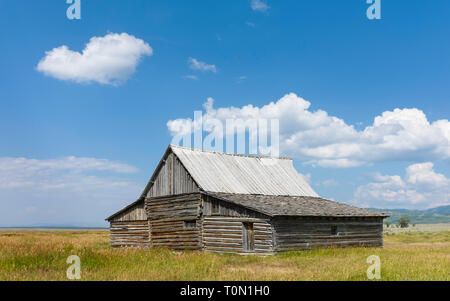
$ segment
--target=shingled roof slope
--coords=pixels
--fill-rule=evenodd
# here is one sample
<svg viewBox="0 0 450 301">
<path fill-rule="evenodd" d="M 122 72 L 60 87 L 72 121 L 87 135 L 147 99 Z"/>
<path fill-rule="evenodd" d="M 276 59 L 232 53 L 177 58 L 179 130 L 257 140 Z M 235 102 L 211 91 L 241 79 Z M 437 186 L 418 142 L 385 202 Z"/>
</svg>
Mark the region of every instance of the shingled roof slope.
<svg viewBox="0 0 450 301">
<path fill-rule="evenodd" d="M 272 217 L 279 216 L 293 216 L 316 217 L 387 217 L 388 215 L 382 213 L 371 211 L 345 204 L 332 201 L 317 197 L 301 196 L 278 196 L 256 195 L 240 194 L 218 193 L 213 193 L 209 192 L 207 195 L 232 203 L 245 207 Z"/>
</svg>

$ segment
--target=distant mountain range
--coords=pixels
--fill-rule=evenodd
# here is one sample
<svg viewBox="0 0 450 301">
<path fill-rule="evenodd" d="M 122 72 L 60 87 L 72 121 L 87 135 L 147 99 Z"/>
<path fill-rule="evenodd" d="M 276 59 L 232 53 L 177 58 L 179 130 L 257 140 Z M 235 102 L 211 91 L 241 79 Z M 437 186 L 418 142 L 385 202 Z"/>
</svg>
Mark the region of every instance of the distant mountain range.
<svg viewBox="0 0 450 301">
<path fill-rule="evenodd" d="M 446 206 L 442 206 L 424 210 L 395 209 L 384 209 L 370 208 L 369 210 L 386 213 L 392 216 L 384 220 L 388 221 L 394 224 L 398 222 L 399 218 L 406 217 L 410 219 L 410 223 L 421 224 L 449 223 L 450 223 L 450 205 Z"/>
</svg>

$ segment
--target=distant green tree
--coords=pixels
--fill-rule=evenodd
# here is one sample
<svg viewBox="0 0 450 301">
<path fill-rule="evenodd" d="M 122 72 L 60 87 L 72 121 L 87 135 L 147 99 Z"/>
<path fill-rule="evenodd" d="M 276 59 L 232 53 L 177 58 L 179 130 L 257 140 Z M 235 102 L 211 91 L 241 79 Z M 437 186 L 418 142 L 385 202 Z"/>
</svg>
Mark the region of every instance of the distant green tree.
<svg viewBox="0 0 450 301">
<path fill-rule="evenodd" d="M 388 221 L 385 223 L 387 228 L 389 228 L 389 227 L 391 223 Z"/>
<path fill-rule="evenodd" d="M 399 224 L 401 228 L 407 228 L 410 222 L 410 219 L 406 217 L 401 217 L 398 222 L 398 224 Z"/>
</svg>

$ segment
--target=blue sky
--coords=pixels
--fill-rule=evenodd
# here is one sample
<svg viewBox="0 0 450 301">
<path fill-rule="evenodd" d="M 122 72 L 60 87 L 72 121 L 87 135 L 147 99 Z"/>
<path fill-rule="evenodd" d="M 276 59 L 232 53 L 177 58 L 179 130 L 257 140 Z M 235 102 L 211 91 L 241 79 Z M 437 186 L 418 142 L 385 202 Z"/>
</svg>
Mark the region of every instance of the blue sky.
<svg viewBox="0 0 450 301">
<path fill-rule="evenodd" d="M 301 136 L 304 128 L 315 128 L 310 134 L 322 139 L 313 146 L 306 137 L 298 138 L 292 146 L 282 148 L 282 154 L 292 156 L 297 170 L 308 178 L 312 186 L 321 196 L 361 206 L 423 208 L 448 204 L 450 200 L 450 127 L 447 120 L 450 112 L 450 3 L 444 0 L 426 1 L 402 1 L 382 0 L 382 20 L 367 20 L 365 0 L 327 1 L 265 1 L 267 9 L 254 9 L 250 0 L 216 1 L 102 1 L 82 0 L 82 20 L 69 20 L 66 16 L 67 5 L 64 0 L 14 1 L 0 0 L 0 154 L 0 226 L 47 224 L 103 225 L 105 217 L 134 200 L 142 190 L 171 139 L 167 121 L 191 118 L 211 96 L 215 108 L 241 108 L 250 104 L 261 108 L 292 93 L 285 112 L 277 117 L 290 121 L 282 129 L 286 135 L 293 132 Z M 82 52 L 91 38 L 123 33 L 146 44 L 152 51 L 138 45 L 136 66 L 117 70 L 126 74 L 115 84 L 78 80 L 52 75 L 53 66 L 63 73 L 69 69 L 49 63 L 39 70 L 38 65 L 52 49 L 66 45 L 71 51 Z M 190 57 L 216 70 L 193 70 L 188 63 Z M 321 119 L 321 129 L 305 124 L 319 116 L 317 109 L 331 117 Z M 305 115 L 301 122 L 288 114 L 291 109 Z M 379 143 L 384 139 L 399 141 L 396 145 Z M 344 125 L 332 121 L 332 117 L 338 118 Z M 303 112 L 301 108 L 306 102 L 310 104 Z M 353 163 L 346 167 L 340 160 Z M 95 76 L 91 69 L 86 76 Z M 380 124 L 373 124 L 377 116 Z"/>
</svg>

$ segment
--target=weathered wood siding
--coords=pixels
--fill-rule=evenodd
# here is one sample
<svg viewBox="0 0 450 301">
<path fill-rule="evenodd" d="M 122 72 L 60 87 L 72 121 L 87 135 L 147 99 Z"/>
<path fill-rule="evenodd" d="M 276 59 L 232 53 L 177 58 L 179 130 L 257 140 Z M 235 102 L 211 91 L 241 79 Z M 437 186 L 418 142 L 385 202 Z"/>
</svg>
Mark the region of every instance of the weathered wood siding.
<svg viewBox="0 0 450 301">
<path fill-rule="evenodd" d="M 291 217 L 280 217 L 272 219 L 272 223 L 274 231 L 275 252 L 307 249 L 331 246 L 345 247 L 350 246 L 370 246 L 374 247 L 383 246 L 382 227 L 382 218 L 313 218 Z M 332 227 L 337 227 L 337 235 L 333 235 Z"/>
<path fill-rule="evenodd" d="M 149 225 L 147 220 L 143 220 L 141 221 L 112 221 L 110 225 L 110 242 L 112 247 L 146 247 L 150 246 Z"/>
<path fill-rule="evenodd" d="M 199 192 L 199 188 L 192 178 L 183 166 L 178 158 L 173 153 L 169 153 L 166 158 L 163 159 L 163 163 L 158 171 L 153 183 L 146 197 L 155 197 L 172 195 L 176 195 L 188 193 Z"/>
<path fill-rule="evenodd" d="M 138 221 L 147 220 L 147 214 L 144 207 L 144 201 L 142 200 L 119 214 L 110 220 L 115 222 L 119 221 Z"/>
<path fill-rule="evenodd" d="M 140 201 L 131 206 L 124 211 L 114 217 L 110 221 L 110 242 L 112 247 L 145 247 L 150 246 L 149 226 L 147 218 L 147 214 L 144 208 L 144 201 Z"/>
<path fill-rule="evenodd" d="M 272 228 L 268 220 L 257 218 L 229 217 L 220 216 L 205 216 L 203 220 L 203 250 L 208 251 L 228 253 L 251 254 L 258 254 L 265 255 L 273 253 L 273 249 Z M 249 251 L 245 250 L 243 241 L 245 228 L 243 223 L 252 223 L 254 232 L 254 250 Z"/>
<path fill-rule="evenodd" d="M 247 217 L 267 219 L 267 216 L 246 208 L 223 201 L 210 196 L 204 196 L 203 209 L 203 216 L 216 216 L 239 217 Z"/>
<path fill-rule="evenodd" d="M 152 243 L 152 246 L 159 247 L 168 247 L 174 249 L 192 249 L 196 250 L 201 249 L 201 222 L 200 218 L 201 214 L 201 194 L 190 194 L 153 198 L 146 198 L 146 208 L 150 223 Z"/>
<path fill-rule="evenodd" d="M 209 251 L 229 253 L 250 254 L 273 254 L 273 249 L 272 229 L 268 216 L 243 207 L 223 201 L 219 199 L 209 196 L 204 196 L 203 207 L 203 249 Z M 253 225 L 253 231 L 252 236 L 254 240 L 251 244 L 254 246 L 254 250 L 246 250 L 244 240 L 246 236 L 244 223 L 248 223 Z"/>
</svg>

